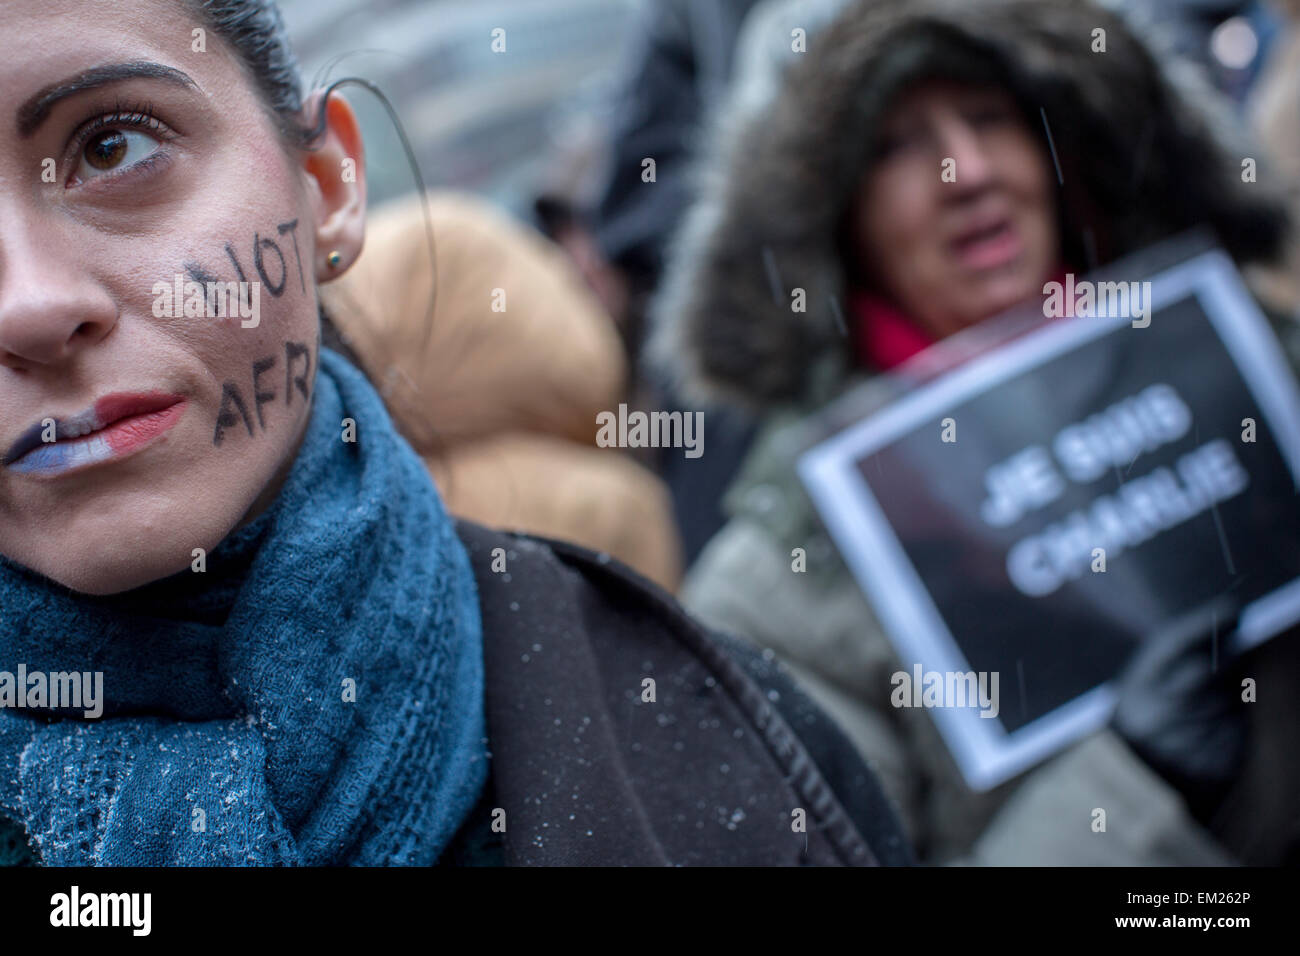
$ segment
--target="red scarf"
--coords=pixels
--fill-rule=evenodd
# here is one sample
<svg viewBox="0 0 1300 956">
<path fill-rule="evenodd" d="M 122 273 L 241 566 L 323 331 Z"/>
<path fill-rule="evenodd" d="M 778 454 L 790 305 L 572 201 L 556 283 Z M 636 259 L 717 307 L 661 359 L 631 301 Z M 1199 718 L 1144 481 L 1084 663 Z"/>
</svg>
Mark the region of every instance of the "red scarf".
<svg viewBox="0 0 1300 956">
<path fill-rule="evenodd" d="M 855 357 L 859 366 L 886 371 L 902 364 L 934 343 L 938 340 L 919 326 L 908 316 L 886 300 L 870 292 L 858 290 L 850 296 L 850 308 L 855 324 Z M 1063 282 L 1067 270 L 1063 265 L 1054 276 L 1054 281 Z M 1066 314 L 1073 314 L 1071 307 Z"/>
<path fill-rule="evenodd" d="M 856 323 L 855 350 L 857 363 L 861 366 L 886 371 L 900 365 L 937 341 L 894 306 L 883 299 L 869 292 L 857 291 L 850 297 L 850 308 Z"/>
</svg>

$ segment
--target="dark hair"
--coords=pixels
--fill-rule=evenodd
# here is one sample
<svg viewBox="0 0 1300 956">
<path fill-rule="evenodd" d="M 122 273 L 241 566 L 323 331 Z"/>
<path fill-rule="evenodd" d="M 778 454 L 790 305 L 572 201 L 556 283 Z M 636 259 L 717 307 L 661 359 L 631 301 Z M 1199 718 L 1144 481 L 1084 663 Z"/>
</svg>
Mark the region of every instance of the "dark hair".
<svg viewBox="0 0 1300 956">
<path fill-rule="evenodd" d="M 221 37 L 233 50 L 253 81 L 286 141 L 300 147 L 307 145 L 311 129 L 300 124 L 299 115 L 303 105 L 301 83 L 298 64 L 290 46 L 283 18 L 275 0 L 187 0 L 213 33 Z"/>
</svg>

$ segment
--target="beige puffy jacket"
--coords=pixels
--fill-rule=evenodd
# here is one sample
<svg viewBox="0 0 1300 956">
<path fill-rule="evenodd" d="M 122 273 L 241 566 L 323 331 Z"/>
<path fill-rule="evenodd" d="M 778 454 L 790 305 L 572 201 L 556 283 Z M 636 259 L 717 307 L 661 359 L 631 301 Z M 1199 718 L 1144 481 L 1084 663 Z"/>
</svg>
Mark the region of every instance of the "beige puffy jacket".
<svg viewBox="0 0 1300 956">
<path fill-rule="evenodd" d="M 452 513 L 491 526 L 568 540 L 613 555 L 663 587 L 673 590 L 680 577 L 680 546 L 667 493 L 658 478 L 617 449 L 595 447 L 596 413 L 618 407 L 628 368 L 615 328 L 561 252 L 544 239 L 475 197 L 434 193 L 429 199 L 436 250 L 436 309 L 430 318 L 429 309 L 434 274 L 418 198 L 402 199 L 371 214 L 363 254 L 346 274 L 322 288 L 322 304 L 383 395 L 399 425 L 422 456 Z"/>
</svg>

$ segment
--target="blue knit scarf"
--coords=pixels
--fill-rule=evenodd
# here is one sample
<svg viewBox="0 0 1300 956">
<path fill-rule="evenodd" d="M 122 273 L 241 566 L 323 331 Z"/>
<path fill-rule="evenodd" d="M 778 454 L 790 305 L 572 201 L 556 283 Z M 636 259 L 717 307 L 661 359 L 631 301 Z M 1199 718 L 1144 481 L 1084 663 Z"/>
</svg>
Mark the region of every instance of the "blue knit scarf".
<svg viewBox="0 0 1300 956">
<path fill-rule="evenodd" d="M 0 558 L 0 672 L 103 672 L 104 715 L 0 706 L 0 813 L 22 823 L 43 864 L 54 865 L 429 864 L 435 862 L 481 794 L 486 777 L 482 639 L 476 589 L 466 554 L 421 462 L 397 432 L 371 384 L 341 357 L 323 349 L 304 444 L 274 505 L 207 555 L 206 572 L 189 571 L 107 599 L 79 595 Z M 345 441 L 344 419 L 355 421 L 355 442 Z"/>
</svg>

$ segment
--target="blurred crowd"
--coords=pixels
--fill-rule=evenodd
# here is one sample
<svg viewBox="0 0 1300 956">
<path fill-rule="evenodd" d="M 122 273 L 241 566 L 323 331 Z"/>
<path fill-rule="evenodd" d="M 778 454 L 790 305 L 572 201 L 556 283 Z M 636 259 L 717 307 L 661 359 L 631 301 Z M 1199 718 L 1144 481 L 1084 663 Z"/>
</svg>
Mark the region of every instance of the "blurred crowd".
<svg viewBox="0 0 1300 956">
<path fill-rule="evenodd" d="M 880 778 L 921 858 L 929 862 L 1158 864 L 1283 863 L 1300 859 L 1300 772 L 1289 736 L 1300 726 L 1299 695 L 1283 692 L 1300 672 L 1300 635 L 1294 630 L 1263 645 L 1242 666 L 1277 689 L 1247 711 L 1225 707 L 1237 670 L 1190 682 L 1159 720 L 1120 722 L 990 792 L 968 787 L 926 713 L 889 706 L 898 655 L 804 494 L 794 468 L 818 409 L 952 334 L 1022 303 L 1064 270 L 1083 273 L 1195 226 L 1208 225 L 1247 276 L 1293 367 L 1300 366 L 1300 252 L 1290 226 L 1300 200 L 1300 2 L 1212 0 L 645 0 L 639 4 L 561 5 L 567 46 L 611 73 L 573 93 L 582 104 L 529 102 L 521 114 L 536 142 L 478 149 L 525 161 L 489 182 L 428 167 L 435 254 L 431 265 L 421 200 L 406 194 L 376 211 L 358 266 L 326 291 L 346 347 L 382 376 L 390 406 L 417 405 L 447 428 L 409 436 L 429 463 L 452 511 L 486 523 L 570 540 L 617 557 L 674 594 L 705 623 L 770 650 L 838 722 Z M 597 446 L 597 416 L 622 404 L 650 411 L 703 412 L 708 445 L 697 459 L 670 448 L 611 450 Z M 1096 841 L 1085 827 L 1061 824 L 1081 795 L 1128 814 L 1123 840 Z M 504 57 L 538 48 L 502 5 Z M 403 86 L 443 83 L 408 63 Z M 432 107 L 404 115 L 417 141 Z M 790 554 L 805 548 L 809 573 L 790 574 Z M 476 18 L 485 59 L 491 44 L 486 13 Z M 953 183 L 938 174 L 948 157 L 960 172 Z M 428 15 L 455 16 L 450 4 L 429 4 Z"/>
</svg>

